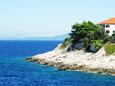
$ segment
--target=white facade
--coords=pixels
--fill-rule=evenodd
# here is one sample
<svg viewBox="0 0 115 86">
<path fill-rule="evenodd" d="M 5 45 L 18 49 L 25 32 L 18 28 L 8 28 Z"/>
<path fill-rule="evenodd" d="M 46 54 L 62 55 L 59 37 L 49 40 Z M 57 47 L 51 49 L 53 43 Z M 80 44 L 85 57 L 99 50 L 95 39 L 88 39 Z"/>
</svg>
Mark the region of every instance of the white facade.
<svg viewBox="0 0 115 86">
<path fill-rule="evenodd" d="M 103 24 L 103 28 L 104 28 L 106 33 L 110 36 L 113 34 L 115 34 L 115 24 Z"/>
</svg>

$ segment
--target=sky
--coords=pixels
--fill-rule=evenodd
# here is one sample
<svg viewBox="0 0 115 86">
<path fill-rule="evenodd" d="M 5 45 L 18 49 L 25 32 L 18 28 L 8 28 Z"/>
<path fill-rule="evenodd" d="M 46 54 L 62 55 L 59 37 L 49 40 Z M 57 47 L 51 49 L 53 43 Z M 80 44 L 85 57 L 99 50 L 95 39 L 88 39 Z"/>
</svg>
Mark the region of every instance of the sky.
<svg viewBox="0 0 115 86">
<path fill-rule="evenodd" d="M 81 22 L 85 20 L 88 21 L 88 20 L 93 22 L 96 23 L 112 17 L 115 17 L 115 0 L 0 0 L 0 38 L 3 37 L 34 37 L 49 36 L 47 37 L 61 35 L 69 33 L 73 24 L 77 22 Z"/>
</svg>

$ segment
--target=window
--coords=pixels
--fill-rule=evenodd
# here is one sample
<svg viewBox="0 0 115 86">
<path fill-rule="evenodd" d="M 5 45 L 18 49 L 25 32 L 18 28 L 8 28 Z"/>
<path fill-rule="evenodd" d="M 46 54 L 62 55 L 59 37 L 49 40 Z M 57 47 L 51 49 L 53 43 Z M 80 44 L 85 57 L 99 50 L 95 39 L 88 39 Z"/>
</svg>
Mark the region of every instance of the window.
<svg viewBox="0 0 115 86">
<path fill-rule="evenodd" d="M 111 26 L 108 24 L 107 23 L 106 28 L 109 28 Z"/>
<path fill-rule="evenodd" d="M 107 29 L 106 33 L 110 33 L 109 29 L 108 31 Z"/>
</svg>

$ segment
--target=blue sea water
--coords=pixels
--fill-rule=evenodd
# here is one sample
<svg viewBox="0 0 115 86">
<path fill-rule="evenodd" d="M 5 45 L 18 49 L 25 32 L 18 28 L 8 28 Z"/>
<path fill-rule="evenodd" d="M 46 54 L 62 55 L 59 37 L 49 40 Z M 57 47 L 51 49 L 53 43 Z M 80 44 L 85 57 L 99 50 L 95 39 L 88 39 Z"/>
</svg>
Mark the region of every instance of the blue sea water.
<svg viewBox="0 0 115 86">
<path fill-rule="evenodd" d="M 35 55 L 39 53 L 43 53 L 53 49 L 61 42 L 59 41 L 0 41 L 0 86 L 115 86 L 115 78 L 114 76 L 106 75 L 94 74 L 81 72 L 71 71 L 59 71 L 57 68 L 53 67 L 46 66 L 29 62 L 26 62 L 25 59 L 26 58 L 30 56 Z"/>
</svg>

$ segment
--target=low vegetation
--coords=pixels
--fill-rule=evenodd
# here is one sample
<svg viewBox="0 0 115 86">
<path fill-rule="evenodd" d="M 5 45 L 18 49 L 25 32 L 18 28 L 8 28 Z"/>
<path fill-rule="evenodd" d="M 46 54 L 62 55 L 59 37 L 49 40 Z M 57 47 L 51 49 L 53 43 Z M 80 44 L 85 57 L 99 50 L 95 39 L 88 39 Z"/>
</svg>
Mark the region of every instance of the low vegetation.
<svg viewBox="0 0 115 86">
<path fill-rule="evenodd" d="M 66 38 L 63 43 L 61 47 L 61 48 L 65 48 L 69 46 L 71 43 L 72 39 L 70 38 Z"/>
<path fill-rule="evenodd" d="M 113 43 L 115 43 L 115 34 L 114 34 L 110 37 L 110 41 Z"/>
<path fill-rule="evenodd" d="M 107 43 L 104 47 L 107 55 L 114 54 L 115 54 L 115 44 Z"/>
</svg>

